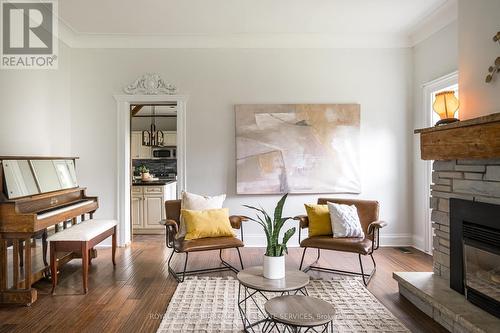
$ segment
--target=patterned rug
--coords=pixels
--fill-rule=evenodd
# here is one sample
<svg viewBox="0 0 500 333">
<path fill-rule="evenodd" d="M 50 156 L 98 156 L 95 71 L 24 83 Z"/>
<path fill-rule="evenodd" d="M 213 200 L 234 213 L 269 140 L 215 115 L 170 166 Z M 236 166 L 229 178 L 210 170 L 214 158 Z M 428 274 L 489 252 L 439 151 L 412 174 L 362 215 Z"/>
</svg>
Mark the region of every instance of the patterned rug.
<svg viewBox="0 0 500 333">
<path fill-rule="evenodd" d="M 243 327 L 237 304 L 238 288 L 238 281 L 230 277 L 223 278 L 193 277 L 178 285 L 159 328 L 157 333 L 204 332 L 210 333 L 215 332 L 241 332 Z M 334 305 L 336 312 L 334 327 L 334 332 L 410 332 L 407 328 L 396 318 L 367 290 L 359 279 L 352 277 L 339 277 L 329 280 L 312 280 L 306 288 L 309 295 L 315 297 L 320 298 Z M 253 303 L 248 301 L 247 315 L 254 321 L 263 318 Z M 265 301 L 264 297 L 260 296 L 256 303 L 263 305 Z M 265 295 L 272 298 L 272 294 Z"/>
</svg>

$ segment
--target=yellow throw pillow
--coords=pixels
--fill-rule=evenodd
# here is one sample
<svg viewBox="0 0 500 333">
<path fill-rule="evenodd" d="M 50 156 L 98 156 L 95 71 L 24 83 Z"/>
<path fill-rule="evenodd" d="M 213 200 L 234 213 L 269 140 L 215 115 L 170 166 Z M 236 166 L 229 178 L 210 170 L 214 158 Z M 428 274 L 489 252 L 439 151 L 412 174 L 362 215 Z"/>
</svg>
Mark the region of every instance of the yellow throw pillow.
<svg viewBox="0 0 500 333">
<path fill-rule="evenodd" d="M 201 210 L 199 211 L 183 209 L 181 211 L 186 227 L 186 234 L 184 238 L 186 240 L 192 240 L 201 238 L 233 236 L 236 236 L 231 226 L 229 219 L 229 211 L 226 207 L 222 209 L 215 209 Z"/>
<path fill-rule="evenodd" d="M 305 206 L 309 221 L 309 227 L 308 231 L 309 237 L 316 236 L 333 235 L 329 212 L 328 205 L 309 204 L 305 204 Z"/>
</svg>

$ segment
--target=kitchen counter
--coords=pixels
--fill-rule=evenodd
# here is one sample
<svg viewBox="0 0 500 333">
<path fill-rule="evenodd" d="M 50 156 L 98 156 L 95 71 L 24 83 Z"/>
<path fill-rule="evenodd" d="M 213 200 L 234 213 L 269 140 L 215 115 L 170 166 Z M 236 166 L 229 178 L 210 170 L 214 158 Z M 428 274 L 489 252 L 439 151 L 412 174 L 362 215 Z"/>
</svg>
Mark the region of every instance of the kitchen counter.
<svg viewBox="0 0 500 333">
<path fill-rule="evenodd" d="M 168 180 L 164 180 L 150 181 L 143 181 L 139 180 L 135 181 L 132 182 L 132 186 L 162 186 L 170 184 L 174 182 L 176 182 L 176 180 L 172 179 Z"/>
</svg>

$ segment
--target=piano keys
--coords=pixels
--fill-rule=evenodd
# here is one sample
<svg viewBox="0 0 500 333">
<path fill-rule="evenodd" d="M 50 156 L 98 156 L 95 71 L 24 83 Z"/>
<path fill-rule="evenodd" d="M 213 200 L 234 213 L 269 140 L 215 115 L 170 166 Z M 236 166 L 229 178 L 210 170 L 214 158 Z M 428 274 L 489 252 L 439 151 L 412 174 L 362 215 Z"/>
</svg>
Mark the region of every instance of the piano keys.
<svg viewBox="0 0 500 333">
<path fill-rule="evenodd" d="M 71 221 L 76 224 L 78 217 L 84 220 L 87 213 L 91 219 L 98 206 L 98 198 L 86 195 L 86 189 L 78 186 L 75 169 L 76 158 L 24 157 L 11 156 L 13 157 L 0 157 L 0 304 L 18 304 L 31 305 L 37 298 L 37 291 L 30 286 L 45 275 L 49 268 L 46 264 L 42 269 L 32 272 L 31 251 L 30 241 L 32 237 L 53 226 L 57 226 L 62 222 Z M 25 257 L 23 271 L 19 266 L 19 254 Z M 12 252 L 12 265 L 8 268 L 7 259 L 8 252 Z M 18 246 L 23 240 L 26 246 Z M 12 244 L 12 251 L 7 250 Z M 20 273 L 24 273 L 23 281 Z M 11 282 L 8 276 L 12 276 Z"/>
</svg>

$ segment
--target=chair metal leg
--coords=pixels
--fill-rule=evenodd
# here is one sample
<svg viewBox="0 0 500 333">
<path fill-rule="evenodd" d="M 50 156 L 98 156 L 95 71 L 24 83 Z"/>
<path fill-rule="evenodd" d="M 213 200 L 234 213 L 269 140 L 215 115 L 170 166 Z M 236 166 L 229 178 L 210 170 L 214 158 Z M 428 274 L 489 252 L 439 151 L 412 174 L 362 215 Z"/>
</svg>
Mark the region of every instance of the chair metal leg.
<svg viewBox="0 0 500 333">
<path fill-rule="evenodd" d="M 312 265 L 314 265 L 319 261 L 321 253 L 320 254 L 320 250 L 318 247 L 317 252 L 317 257 L 313 263 L 308 267 L 305 270 L 304 268 L 304 272 L 310 271 L 311 267 L 315 267 Z M 305 247 L 303 252 L 299 268 L 299 270 L 302 270 L 303 263 L 305 255 L 307 248 L 308 247 Z"/>
<path fill-rule="evenodd" d="M 307 248 L 304 249 L 299 269 L 305 272 L 310 271 L 308 270 L 330 273 L 335 273 L 349 275 L 354 275 L 361 276 L 363 280 L 364 285 L 367 286 L 376 270 L 376 263 L 373 257 L 373 253 L 368 254 L 371 258 L 374 266 L 370 273 L 365 273 L 361 257 L 361 254 L 358 254 L 358 258 L 361 270 L 361 274 L 360 272 L 349 271 L 329 268 L 317 266 L 314 266 L 318 261 L 320 257 L 320 249 L 317 249 L 318 253 L 316 261 L 304 269 L 302 269 L 304 259 Z"/>
<path fill-rule="evenodd" d="M 299 268 L 299 270 L 302 270 L 303 263 L 305 255 L 307 248 L 306 246 L 303 251 L 303 252 Z"/>
<path fill-rule="evenodd" d="M 219 252 L 219 257 L 221 261 L 222 264 L 229 270 L 234 271 L 232 272 L 237 273 L 240 271 L 232 265 L 230 264 L 222 258 L 222 249 L 220 249 Z M 240 261 L 240 264 L 242 264 L 242 261 L 240 253 L 238 248 L 236 246 L 236 250 L 237 249 Z M 222 269 L 224 268 L 223 266 Z"/>
<path fill-rule="evenodd" d="M 171 261 L 174 255 L 175 251 L 173 249 L 169 257 L 168 262 L 167 264 L 169 273 L 175 278 L 177 282 L 182 282 L 179 277 L 177 273 L 171 266 Z"/>
<path fill-rule="evenodd" d="M 192 270 L 188 271 L 187 268 L 188 256 L 189 258 L 188 252 L 186 252 L 184 266 L 183 270 L 179 272 L 175 271 L 171 264 L 173 257 L 175 253 L 179 253 L 174 250 L 173 249 L 171 253 L 167 264 L 169 273 L 175 278 L 177 282 L 181 283 L 184 282 L 185 277 L 189 275 L 198 274 L 202 274 L 216 272 L 226 271 L 230 270 L 238 274 L 239 270 L 227 262 L 222 258 L 222 250 L 223 249 L 219 250 L 219 255 L 221 262 L 223 266 L 221 267 L 208 268 L 202 269 Z M 242 259 L 241 254 L 238 248 L 236 248 L 242 268 L 243 268 L 243 263 Z"/>
<path fill-rule="evenodd" d="M 373 252 L 370 256 L 372 260 L 374 268 L 373 269 L 370 273 L 371 274 L 365 274 L 364 271 L 361 256 L 361 254 L 358 254 L 358 257 L 360 265 L 361 271 L 361 275 L 363 279 L 365 286 L 367 286 L 371 279 L 376 269 L 376 263 L 373 257 Z M 368 277 L 368 280 L 365 279 L 365 277 Z"/>
<path fill-rule="evenodd" d="M 244 267 L 240 251 L 240 250 L 238 247 L 236 248 L 238 255 L 242 271 L 243 269 L 244 271 Z"/>
<path fill-rule="evenodd" d="M 180 282 L 183 282 L 185 278 L 187 265 L 189 254 L 189 252 L 186 252 L 185 255 L 184 269 L 183 270 L 182 281 Z"/>
</svg>

